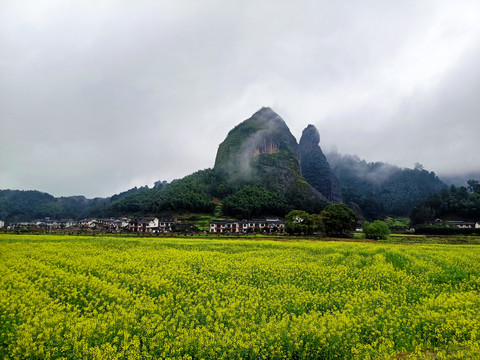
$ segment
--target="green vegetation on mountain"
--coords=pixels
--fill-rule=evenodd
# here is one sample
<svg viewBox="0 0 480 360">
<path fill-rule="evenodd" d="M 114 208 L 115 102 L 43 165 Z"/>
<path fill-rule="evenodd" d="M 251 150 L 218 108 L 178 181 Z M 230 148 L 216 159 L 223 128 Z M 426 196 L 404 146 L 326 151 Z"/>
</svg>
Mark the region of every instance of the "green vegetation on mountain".
<svg viewBox="0 0 480 360">
<path fill-rule="evenodd" d="M 230 131 L 226 138 L 219 146 L 215 163 L 215 169 L 223 169 L 228 175 L 228 183 L 242 187 L 246 185 L 262 187 L 270 191 L 285 194 L 294 193 L 302 199 L 311 199 L 324 206 L 328 200 L 320 193 L 310 186 L 302 176 L 301 172 L 297 142 L 283 119 L 270 108 L 263 108 Z M 286 195 L 286 201 L 290 202 L 292 196 Z"/>
<path fill-rule="evenodd" d="M 308 125 L 308 127 L 303 130 L 299 145 L 299 151 L 302 174 L 306 181 L 328 199 L 333 202 L 341 202 L 343 201 L 340 183 L 334 174 L 328 162 L 319 145 L 320 139 L 320 134 L 314 125 Z"/>
<path fill-rule="evenodd" d="M 408 216 L 412 208 L 421 200 L 447 187 L 433 172 L 426 171 L 420 164 L 413 169 L 404 169 L 388 164 L 380 162 L 367 163 L 356 156 L 342 155 L 335 153 L 327 156 L 334 172 L 339 179 L 342 186 L 342 191 L 345 203 L 353 202 L 360 207 L 365 218 L 369 220 L 384 218 L 388 216 Z"/>
<path fill-rule="evenodd" d="M 477 180 L 469 180 L 469 188 L 463 187 L 457 187 L 452 185 L 449 189 L 444 189 L 436 193 L 431 195 L 414 207 L 411 213 L 411 221 L 413 225 L 427 223 L 439 219 L 445 220 L 446 219 L 455 220 L 459 219 L 477 221 L 480 219 L 480 188 Z"/>
<path fill-rule="evenodd" d="M 8 223 L 24 221 L 29 221 L 49 217 L 53 219 L 78 218 L 83 216 L 95 209 L 104 205 L 107 200 L 102 198 L 88 199 L 82 196 L 62 197 L 56 198 L 49 194 L 37 191 L 0 190 L 0 219 Z"/>
<path fill-rule="evenodd" d="M 225 213 L 235 217 L 247 219 L 264 216 L 266 214 L 284 216 L 286 205 L 285 198 L 277 191 L 271 191 L 262 187 L 245 185 L 239 190 L 225 198 L 223 202 L 223 210 Z"/>
<path fill-rule="evenodd" d="M 156 215 L 164 213 L 187 212 L 209 213 L 213 211 L 215 205 L 212 201 L 212 198 L 225 196 L 232 191 L 225 183 L 225 173 L 220 170 L 210 169 L 198 171 L 181 179 L 172 181 L 171 183 L 151 189 L 147 188 L 142 190 L 125 196 L 112 202 L 103 209 L 101 209 L 101 214 L 110 216 L 127 214 L 142 215 Z"/>
</svg>

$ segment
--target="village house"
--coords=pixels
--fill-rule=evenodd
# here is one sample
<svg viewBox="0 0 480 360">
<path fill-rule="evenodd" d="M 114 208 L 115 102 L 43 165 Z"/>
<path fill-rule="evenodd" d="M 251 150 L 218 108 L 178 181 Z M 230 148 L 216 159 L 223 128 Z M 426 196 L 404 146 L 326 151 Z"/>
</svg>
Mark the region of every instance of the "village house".
<svg viewBox="0 0 480 360">
<path fill-rule="evenodd" d="M 160 219 L 158 225 L 158 232 L 163 233 L 167 233 L 172 231 L 172 226 L 177 222 L 173 219 Z"/>
<path fill-rule="evenodd" d="M 112 233 L 119 232 L 124 229 L 128 228 L 130 223 L 130 220 L 126 218 L 103 218 L 99 219 L 92 219 L 94 220 L 90 223 L 96 227 L 94 228 L 99 228 Z"/>
<path fill-rule="evenodd" d="M 82 227 L 87 228 L 95 228 L 97 224 L 97 220 L 92 218 L 87 218 L 79 221 L 79 225 Z"/>
<path fill-rule="evenodd" d="M 130 221 L 129 228 L 132 232 L 147 233 L 167 233 L 172 231 L 172 226 L 177 222 L 172 219 L 162 219 L 151 217 L 144 217 L 146 218 L 135 219 Z"/>
<path fill-rule="evenodd" d="M 133 232 L 143 233 L 152 232 L 153 232 L 152 228 L 157 227 L 158 229 L 158 219 L 156 218 L 151 217 L 147 217 L 145 218 L 135 219 L 130 221 L 129 226 L 129 230 Z"/>
<path fill-rule="evenodd" d="M 241 220 L 243 221 L 212 221 L 210 224 L 210 232 L 213 233 L 243 233 L 247 231 L 248 229 L 248 224 L 246 220 Z"/>
<path fill-rule="evenodd" d="M 251 220 L 231 221 L 212 221 L 210 224 L 210 233 L 227 233 L 234 234 L 252 232 L 285 233 L 285 222 L 276 218 L 268 218 L 266 219 L 255 219 Z"/>
<path fill-rule="evenodd" d="M 265 219 L 254 219 L 249 221 L 249 228 L 253 228 L 255 232 L 281 233 L 285 232 L 285 222 L 276 218 L 269 218 Z"/>
</svg>

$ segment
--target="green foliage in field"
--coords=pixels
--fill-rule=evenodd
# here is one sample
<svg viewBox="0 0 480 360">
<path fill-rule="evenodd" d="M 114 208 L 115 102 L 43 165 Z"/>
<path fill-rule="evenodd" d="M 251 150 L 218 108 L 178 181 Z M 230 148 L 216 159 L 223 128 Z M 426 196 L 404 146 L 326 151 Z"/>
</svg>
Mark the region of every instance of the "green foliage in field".
<svg viewBox="0 0 480 360">
<path fill-rule="evenodd" d="M 49 236 L 0 236 L 0 358 L 9 359 L 41 358 L 110 359 L 201 359 L 285 359 L 379 359 L 402 358 L 472 359 L 480 357 L 480 269 L 479 265 L 480 248 L 476 246 L 400 245 L 368 243 L 241 241 L 226 240 L 93 238 Z"/>
<path fill-rule="evenodd" d="M 315 229 L 315 215 L 308 214 L 307 212 L 300 210 L 293 210 L 287 214 L 286 219 L 286 231 L 290 234 L 304 235 L 308 235 L 313 233 Z"/>
<path fill-rule="evenodd" d="M 321 214 L 322 227 L 324 232 L 327 236 L 342 237 L 350 237 L 354 230 L 357 222 L 357 218 L 355 214 L 349 207 L 342 203 L 328 205 L 322 212 Z"/>
<path fill-rule="evenodd" d="M 388 217 L 384 220 L 392 232 L 403 232 L 407 230 L 408 230 L 410 223 L 410 219 L 405 217 L 401 218 L 396 218 Z"/>
<path fill-rule="evenodd" d="M 388 235 L 390 235 L 390 230 L 388 226 L 384 221 L 379 220 L 375 220 L 371 223 L 367 222 L 364 222 L 363 226 L 363 230 L 366 238 L 369 239 L 379 240 L 383 240 L 387 239 Z"/>
</svg>

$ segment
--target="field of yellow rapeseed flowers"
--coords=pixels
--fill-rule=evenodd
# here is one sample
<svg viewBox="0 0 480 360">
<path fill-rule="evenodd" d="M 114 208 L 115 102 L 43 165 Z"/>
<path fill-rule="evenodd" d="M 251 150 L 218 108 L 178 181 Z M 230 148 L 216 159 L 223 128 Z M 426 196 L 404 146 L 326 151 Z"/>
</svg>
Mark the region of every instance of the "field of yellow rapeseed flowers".
<svg viewBox="0 0 480 360">
<path fill-rule="evenodd" d="M 462 359 L 480 358 L 480 247 L 472 245 L 433 245 L 295 241 L 287 242 L 243 240 L 115 238 L 35 235 L 0 235 L 0 359 L 340 359 L 405 359 L 409 358 Z"/>
</svg>

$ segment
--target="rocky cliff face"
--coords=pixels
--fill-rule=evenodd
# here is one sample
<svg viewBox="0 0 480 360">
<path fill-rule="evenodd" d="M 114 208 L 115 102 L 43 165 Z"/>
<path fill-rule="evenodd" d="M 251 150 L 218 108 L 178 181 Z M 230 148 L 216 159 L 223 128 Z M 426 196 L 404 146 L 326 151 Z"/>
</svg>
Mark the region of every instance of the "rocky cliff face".
<svg viewBox="0 0 480 360">
<path fill-rule="evenodd" d="M 333 202 L 341 202 L 343 201 L 340 183 L 334 174 L 327 161 L 326 157 L 323 153 L 319 145 L 320 139 L 319 133 L 315 126 L 310 125 L 303 131 L 299 146 L 300 161 L 302 174 L 306 181 L 328 199 Z"/>
<path fill-rule="evenodd" d="M 230 131 L 226 139 L 219 145 L 214 168 L 226 170 L 232 182 L 254 184 L 277 189 L 283 192 L 294 192 L 311 195 L 322 200 L 328 200 L 307 183 L 301 174 L 297 142 L 283 119 L 270 108 L 262 108 L 251 117 L 240 124 Z"/>
</svg>

